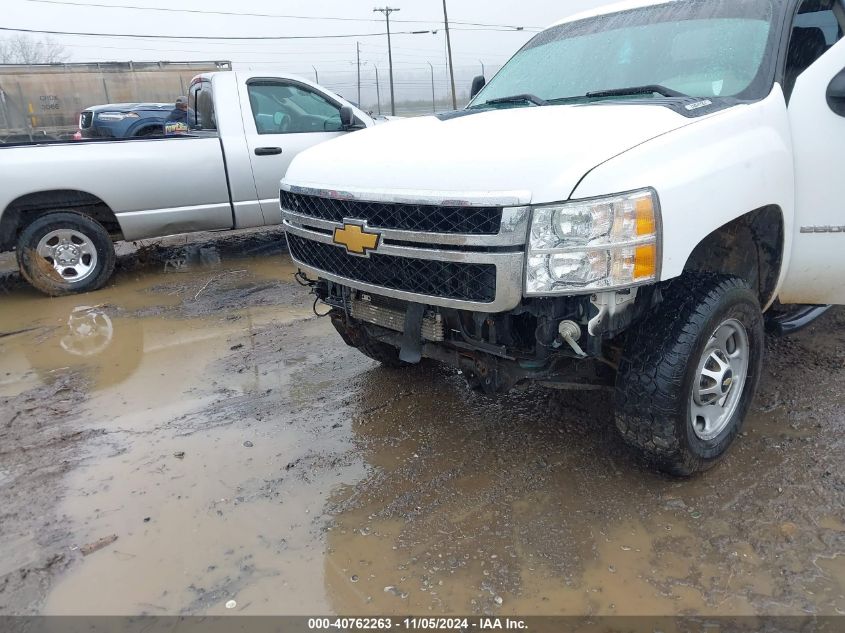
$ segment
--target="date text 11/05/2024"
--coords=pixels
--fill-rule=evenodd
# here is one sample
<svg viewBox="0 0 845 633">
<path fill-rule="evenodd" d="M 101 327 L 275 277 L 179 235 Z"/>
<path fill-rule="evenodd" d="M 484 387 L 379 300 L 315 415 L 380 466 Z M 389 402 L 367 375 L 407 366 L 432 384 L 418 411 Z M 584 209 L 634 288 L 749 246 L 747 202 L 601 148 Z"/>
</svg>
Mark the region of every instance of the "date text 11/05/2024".
<svg viewBox="0 0 845 633">
<path fill-rule="evenodd" d="M 436 617 L 424 618 L 413 617 L 398 619 L 387 617 L 377 617 L 373 618 L 309 618 L 308 623 L 308 630 L 386 630 L 395 629 L 418 630 L 452 630 L 456 631 L 479 630 L 527 630 L 527 625 L 524 620 L 513 618 L 485 617 L 471 618 L 440 618 Z"/>
</svg>

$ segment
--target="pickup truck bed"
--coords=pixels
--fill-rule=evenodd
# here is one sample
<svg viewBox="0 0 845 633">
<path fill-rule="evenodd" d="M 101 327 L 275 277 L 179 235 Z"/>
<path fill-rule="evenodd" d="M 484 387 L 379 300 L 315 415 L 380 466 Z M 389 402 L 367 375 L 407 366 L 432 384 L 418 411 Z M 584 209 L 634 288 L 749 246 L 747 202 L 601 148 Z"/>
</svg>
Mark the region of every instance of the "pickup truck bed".
<svg viewBox="0 0 845 633">
<path fill-rule="evenodd" d="M 16 250 L 22 274 L 37 289 L 52 295 L 96 290 L 109 280 L 114 262 L 113 241 L 160 237 L 188 232 L 229 230 L 280 224 L 279 183 L 291 160 L 302 151 L 347 132 L 376 125 L 374 120 L 335 94 L 304 79 L 266 72 L 259 73 L 223 72 L 199 75 L 191 82 L 187 114 L 188 135 L 10 145 L 0 147 L 0 174 L 4 175 L 0 195 L 0 251 Z"/>
<path fill-rule="evenodd" d="M 119 239 L 133 240 L 184 232 L 236 228 L 219 138 L 174 137 L 165 139 L 121 140 L 21 146 L 12 150 L 12 161 L 5 161 L 4 153 L 0 152 L 0 168 L 10 181 L 27 185 L 0 189 L 0 208 L 6 208 L 14 202 L 11 195 L 24 199 L 20 213 L 25 213 L 27 204 L 35 205 L 48 199 L 66 209 L 87 209 L 94 205 L 107 204 L 115 215 Z M 0 247 L 7 250 L 14 245 L 16 217 L 4 214 L 0 222 Z M 50 193 L 41 193 L 45 180 L 50 182 Z"/>
</svg>

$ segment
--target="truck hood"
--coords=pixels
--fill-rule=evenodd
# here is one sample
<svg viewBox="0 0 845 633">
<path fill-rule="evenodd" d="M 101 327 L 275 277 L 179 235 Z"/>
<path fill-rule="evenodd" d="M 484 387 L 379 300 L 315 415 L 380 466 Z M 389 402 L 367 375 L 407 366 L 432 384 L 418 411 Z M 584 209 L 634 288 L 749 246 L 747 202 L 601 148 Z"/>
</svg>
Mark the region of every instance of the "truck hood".
<svg viewBox="0 0 845 633">
<path fill-rule="evenodd" d="M 174 109 L 174 104 L 160 103 L 116 103 L 114 104 L 109 104 L 93 106 L 85 109 L 85 111 L 100 112 L 114 111 L 119 112 L 146 111 L 162 111 Z"/>
<path fill-rule="evenodd" d="M 553 202 L 568 199 L 578 182 L 596 166 L 640 144 L 694 122 L 668 108 L 655 105 L 572 105 L 475 111 L 467 110 L 444 116 L 429 116 L 400 120 L 341 137 L 305 151 L 294 159 L 284 179 L 287 185 L 365 193 L 369 191 L 402 195 L 460 198 L 475 195 L 516 194 L 520 204 Z"/>
</svg>

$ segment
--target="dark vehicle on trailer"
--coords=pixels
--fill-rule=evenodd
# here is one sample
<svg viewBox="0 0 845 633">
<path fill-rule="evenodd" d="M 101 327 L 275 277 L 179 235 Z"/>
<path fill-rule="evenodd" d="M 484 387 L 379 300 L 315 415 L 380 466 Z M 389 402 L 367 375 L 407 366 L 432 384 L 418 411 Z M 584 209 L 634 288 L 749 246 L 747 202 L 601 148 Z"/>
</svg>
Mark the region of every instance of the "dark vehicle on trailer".
<svg viewBox="0 0 845 633">
<path fill-rule="evenodd" d="M 118 139 L 148 136 L 162 136 L 165 132 L 165 123 L 174 111 L 174 103 L 129 103 L 127 104 L 110 104 L 94 106 L 87 108 L 81 112 L 79 126 L 82 138 L 113 138 Z"/>
</svg>

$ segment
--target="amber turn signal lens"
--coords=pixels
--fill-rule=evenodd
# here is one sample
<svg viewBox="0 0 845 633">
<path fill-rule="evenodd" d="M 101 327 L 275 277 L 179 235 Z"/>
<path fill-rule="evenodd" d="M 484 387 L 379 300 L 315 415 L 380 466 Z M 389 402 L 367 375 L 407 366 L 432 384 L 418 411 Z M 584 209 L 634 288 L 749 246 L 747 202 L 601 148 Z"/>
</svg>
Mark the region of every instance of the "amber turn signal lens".
<svg viewBox="0 0 845 633">
<path fill-rule="evenodd" d="M 655 244 L 651 244 L 636 247 L 635 251 L 634 272 L 633 276 L 635 281 L 656 278 L 657 268 L 657 249 Z"/>
<path fill-rule="evenodd" d="M 636 232 L 637 236 L 648 236 L 656 234 L 656 216 L 653 201 L 651 197 L 644 197 L 637 200 L 635 212 L 636 214 Z"/>
</svg>

